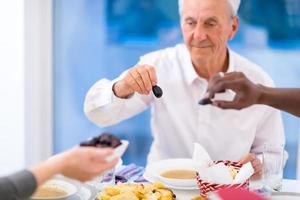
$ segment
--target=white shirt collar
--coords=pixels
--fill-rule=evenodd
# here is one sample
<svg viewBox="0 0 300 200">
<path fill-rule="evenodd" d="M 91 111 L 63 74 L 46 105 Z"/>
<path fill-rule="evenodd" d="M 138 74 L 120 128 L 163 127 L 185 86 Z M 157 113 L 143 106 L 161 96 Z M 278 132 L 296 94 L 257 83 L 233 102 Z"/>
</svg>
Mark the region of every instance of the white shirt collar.
<svg viewBox="0 0 300 200">
<path fill-rule="evenodd" d="M 230 49 L 228 47 L 229 57 L 229 66 L 227 71 L 228 72 L 226 73 L 231 72 L 235 71 L 235 67 L 234 52 Z"/>
<path fill-rule="evenodd" d="M 184 60 L 183 65 L 183 70 L 185 78 L 188 84 L 189 85 L 190 85 L 197 79 L 201 79 L 205 80 L 201 77 L 199 77 L 195 70 L 191 60 L 191 57 L 187 49 L 186 50 L 186 54 L 181 56 L 184 56 L 183 59 Z M 229 66 L 227 72 L 232 72 L 235 70 L 234 63 L 234 57 L 233 52 L 229 49 L 228 48 L 229 56 Z"/>
</svg>

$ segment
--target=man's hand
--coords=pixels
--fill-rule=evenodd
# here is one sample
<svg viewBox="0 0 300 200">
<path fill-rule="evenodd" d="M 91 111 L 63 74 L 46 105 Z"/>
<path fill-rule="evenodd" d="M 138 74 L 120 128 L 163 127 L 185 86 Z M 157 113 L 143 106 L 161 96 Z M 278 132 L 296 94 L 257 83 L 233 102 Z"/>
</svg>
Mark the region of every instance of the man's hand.
<svg viewBox="0 0 300 200">
<path fill-rule="evenodd" d="M 234 100 L 229 102 L 227 101 L 213 101 L 213 105 L 225 109 L 240 109 L 245 108 L 258 103 L 261 95 L 260 86 L 253 83 L 241 72 L 230 72 L 232 73 L 227 73 L 222 77 L 218 74 L 212 77 L 209 82 L 207 92 L 207 97 L 212 99 L 216 93 L 221 93 L 226 91 L 226 89 L 232 89 L 236 94 Z"/>
<path fill-rule="evenodd" d="M 155 69 L 154 67 L 147 65 L 137 65 L 130 69 L 129 69 L 127 73 L 123 79 L 115 83 L 113 87 L 113 90 L 116 96 L 122 98 L 126 98 L 135 92 L 137 92 L 140 94 L 144 95 L 148 95 L 152 89 L 152 86 L 155 86 L 157 83 L 157 79 Z"/>
<path fill-rule="evenodd" d="M 251 178 L 252 179 L 257 180 L 255 179 L 260 179 L 262 176 L 262 165 L 261 161 L 257 158 L 255 154 L 251 153 L 248 154 L 239 161 L 240 164 L 244 164 L 248 162 L 251 162 L 252 166 L 254 169 L 254 173 Z"/>
</svg>

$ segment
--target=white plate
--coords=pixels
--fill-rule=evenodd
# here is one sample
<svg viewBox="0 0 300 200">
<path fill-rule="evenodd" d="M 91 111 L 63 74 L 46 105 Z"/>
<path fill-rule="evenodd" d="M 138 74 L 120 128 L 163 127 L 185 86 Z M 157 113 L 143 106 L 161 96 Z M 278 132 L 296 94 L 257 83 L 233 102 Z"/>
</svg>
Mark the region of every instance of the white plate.
<svg viewBox="0 0 300 200">
<path fill-rule="evenodd" d="M 300 193 L 286 192 L 275 192 L 277 193 L 273 193 L 271 199 L 272 200 L 299 200 L 300 198 Z"/>
<path fill-rule="evenodd" d="M 159 181 L 166 185 L 166 187 L 168 187 L 172 189 L 187 190 L 199 190 L 197 185 L 196 178 L 194 182 L 188 181 L 188 182 L 183 180 L 175 179 L 171 181 L 160 176 L 160 174 L 164 171 L 175 169 L 180 169 L 195 170 L 192 159 L 183 159 L 180 158 L 176 159 L 168 159 L 159 161 L 148 165 L 145 170 L 144 177 L 147 181 L 152 182 Z"/>
<path fill-rule="evenodd" d="M 95 200 L 96 196 L 97 198 L 98 193 L 97 189 L 87 184 L 82 184 L 81 188 L 80 189 L 77 194 L 73 197 L 66 199 L 69 200 Z"/>
<path fill-rule="evenodd" d="M 129 141 L 125 140 L 121 140 L 121 145 L 117 146 L 114 150 L 113 154 L 105 159 L 109 162 L 113 160 L 117 157 L 121 158 L 123 154 L 124 154 L 129 144 Z"/>
<path fill-rule="evenodd" d="M 65 200 L 95 200 L 96 196 L 97 198 L 98 193 L 97 189 L 94 187 L 85 183 L 80 182 L 76 180 L 71 179 L 60 175 L 56 177 L 57 179 L 64 180 L 73 184 L 78 185 L 79 189 L 77 193 L 75 195 L 68 198 Z"/>
<path fill-rule="evenodd" d="M 116 168 L 117 168 L 121 166 L 122 166 L 123 162 L 121 158 L 119 158 L 119 160 L 115 167 Z"/>
<path fill-rule="evenodd" d="M 62 190 L 66 192 L 67 194 L 67 195 L 54 198 L 52 197 L 31 197 L 32 200 L 64 200 L 75 195 L 78 191 L 78 185 L 69 181 L 61 179 L 55 178 L 53 178 L 44 183 L 42 186 L 53 188 L 57 188 Z"/>
</svg>

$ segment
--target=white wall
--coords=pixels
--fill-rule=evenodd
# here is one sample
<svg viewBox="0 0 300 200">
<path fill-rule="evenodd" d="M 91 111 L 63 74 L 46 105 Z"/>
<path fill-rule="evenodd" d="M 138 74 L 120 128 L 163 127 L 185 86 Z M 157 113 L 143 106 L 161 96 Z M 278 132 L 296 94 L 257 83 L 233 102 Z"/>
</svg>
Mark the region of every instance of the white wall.
<svg viewBox="0 0 300 200">
<path fill-rule="evenodd" d="M 21 168 L 24 167 L 25 160 L 24 153 L 24 72 L 24 12 L 24 4 L 23 0 L 11 0 L 7 1 L 0 1 L 0 174 L 6 174 Z"/>
<path fill-rule="evenodd" d="M 25 141 L 26 147 L 25 145 L 26 158 L 25 162 L 26 166 L 33 164 L 46 159 L 52 154 L 52 132 L 53 128 L 52 117 L 52 106 L 53 102 L 52 87 L 52 18 L 52 0 L 25 0 L 25 80 L 25 132 L 26 136 Z"/>
<path fill-rule="evenodd" d="M 0 176 L 6 174 L 10 173 L 48 158 L 52 153 L 52 0 L 0 0 Z"/>
</svg>

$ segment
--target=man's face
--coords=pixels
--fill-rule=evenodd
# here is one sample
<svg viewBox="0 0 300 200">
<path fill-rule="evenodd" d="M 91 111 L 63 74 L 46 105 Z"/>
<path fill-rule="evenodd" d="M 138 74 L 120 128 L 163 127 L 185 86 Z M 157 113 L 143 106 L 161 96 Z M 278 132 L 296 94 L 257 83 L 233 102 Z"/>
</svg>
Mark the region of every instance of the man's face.
<svg viewBox="0 0 300 200">
<path fill-rule="evenodd" d="M 218 59 L 218 56 L 222 55 L 227 49 L 227 41 L 232 38 L 237 30 L 238 24 L 238 17 L 233 18 L 231 14 L 227 0 L 183 0 L 183 7 L 181 15 L 181 28 L 183 33 L 183 37 L 186 45 L 191 55 L 193 61 L 197 61 L 204 62 L 208 59 L 214 58 Z"/>
</svg>

